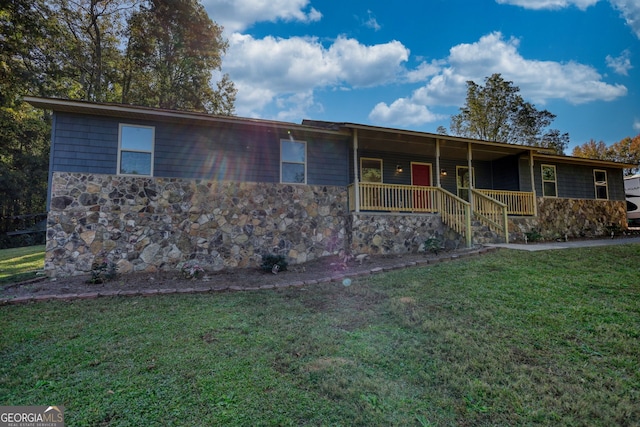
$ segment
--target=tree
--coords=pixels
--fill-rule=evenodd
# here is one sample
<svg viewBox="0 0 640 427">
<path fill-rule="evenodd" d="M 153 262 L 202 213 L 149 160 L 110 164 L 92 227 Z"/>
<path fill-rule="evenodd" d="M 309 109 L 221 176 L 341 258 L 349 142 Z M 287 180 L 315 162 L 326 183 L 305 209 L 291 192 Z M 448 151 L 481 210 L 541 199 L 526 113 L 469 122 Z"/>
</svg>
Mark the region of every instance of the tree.
<svg viewBox="0 0 640 427">
<path fill-rule="evenodd" d="M 5 0 L 0 3 L 0 236 L 4 235 L 7 217 L 45 211 L 51 117 L 49 113 L 35 109 L 21 101 L 24 95 L 47 96 L 103 102 L 126 102 L 145 106 L 192 110 L 212 113 L 233 114 L 236 90 L 232 81 L 224 74 L 216 84 L 211 77 L 220 70 L 222 56 L 227 45 L 222 36 L 221 28 L 211 21 L 197 0 Z"/>
<path fill-rule="evenodd" d="M 640 133 L 633 138 L 627 137 L 616 143 L 612 144 L 611 149 L 613 156 L 613 160 L 625 163 L 637 165 L 635 168 L 626 170 L 627 175 L 632 175 L 636 173 L 640 170 Z"/>
<path fill-rule="evenodd" d="M 573 148 L 572 156 L 587 158 L 613 161 L 630 164 L 634 164 L 639 166 L 625 171 L 626 175 L 632 175 L 640 171 L 640 134 L 633 138 L 629 137 L 624 138 L 608 147 L 604 142 L 600 141 L 596 143 L 593 139 L 588 142 Z"/>
<path fill-rule="evenodd" d="M 593 159 L 608 160 L 612 160 L 613 154 L 609 147 L 602 141 L 597 142 L 591 138 L 591 140 L 581 145 L 574 147 L 572 152 L 572 156 L 577 157 Z"/>
<path fill-rule="evenodd" d="M 59 85 L 55 81 L 60 60 L 58 52 L 54 47 L 61 33 L 59 24 L 44 0 L 12 0 L 1 3 L 0 10 L 0 247 L 6 246 L 7 242 L 3 241 L 12 217 L 28 213 L 45 212 L 50 129 L 50 119 L 47 113 L 36 110 L 21 101 L 23 94 L 42 95 L 56 95 Z"/>
<path fill-rule="evenodd" d="M 223 76 L 214 89 L 211 83 L 213 72 L 220 69 L 223 54 L 227 47 L 227 43 L 222 37 L 222 28 L 211 20 L 201 4 L 194 0 L 150 0 L 132 15 L 128 23 L 128 40 L 125 56 L 125 71 L 122 81 L 122 102 L 158 107 L 223 114 L 232 114 L 236 91 L 233 84 L 227 75 Z"/>
<path fill-rule="evenodd" d="M 65 74 L 74 84 L 69 86 L 73 90 L 67 96 L 96 102 L 106 102 L 118 100 L 120 93 L 115 84 L 119 79 L 122 57 L 120 46 L 123 34 L 124 14 L 134 6 L 126 0 L 49 0 L 57 15 L 64 26 L 65 33 L 62 42 L 63 51 L 65 56 L 63 69 Z"/>
<path fill-rule="evenodd" d="M 519 88 L 509 81 L 505 81 L 500 74 L 495 74 L 485 79 L 485 86 L 481 86 L 472 81 L 467 81 L 467 90 L 466 105 L 460 108 L 460 113 L 452 116 L 450 128 L 453 135 L 479 139 L 489 141 L 521 144 L 554 149 L 557 153 L 562 154 L 568 145 L 569 137 L 567 133 L 561 134 L 559 130 L 548 128 L 556 116 L 546 110 L 537 110 L 533 104 L 526 102 L 519 94 Z"/>
</svg>

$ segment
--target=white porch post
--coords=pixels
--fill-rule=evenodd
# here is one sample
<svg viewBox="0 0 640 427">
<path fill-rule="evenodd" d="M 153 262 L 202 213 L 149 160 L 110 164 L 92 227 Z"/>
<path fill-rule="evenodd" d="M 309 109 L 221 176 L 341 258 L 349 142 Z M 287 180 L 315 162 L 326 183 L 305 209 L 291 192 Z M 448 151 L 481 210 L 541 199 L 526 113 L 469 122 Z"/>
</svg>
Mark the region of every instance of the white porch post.
<svg viewBox="0 0 640 427">
<path fill-rule="evenodd" d="M 359 190 L 358 165 L 358 130 L 353 128 L 353 156 L 354 178 L 354 188 L 355 208 L 355 212 L 360 212 L 360 194 Z"/>
<path fill-rule="evenodd" d="M 436 186 L 441 189 L 441 182 L 440 169 L 441 171 L 440 164 L 440 139 L 436 138 L 436 147 L 435 145 L 436 151 Z"/>
</svg>

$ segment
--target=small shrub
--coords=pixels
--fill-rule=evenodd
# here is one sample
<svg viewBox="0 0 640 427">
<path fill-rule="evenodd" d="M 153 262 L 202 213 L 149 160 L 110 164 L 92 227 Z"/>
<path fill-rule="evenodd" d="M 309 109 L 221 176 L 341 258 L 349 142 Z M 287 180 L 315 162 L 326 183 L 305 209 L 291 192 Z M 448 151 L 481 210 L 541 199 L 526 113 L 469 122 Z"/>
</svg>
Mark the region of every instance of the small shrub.
<svg viewBox="0 0 640 427">
<path fill-rule="evenodd" d="M 263 271 L 272 272 L 276 273 L 280 271 L 286 271 L 288 264 L 286 260 L 286 257 L 282 255 L 269 254 L 262 257 L 262 262 L 261 267 Z"/>
<path fill-rule="evenodd" d="M 535 228 L 534 228 L 530 230 L 532 231 L 526 232 L 524 233 L 526 238 L 527 243 L 528 242 L 533 242 L 538 241 L 542 239 L 542 236 L 540 232 Z"/>
<path fill-rule="evenodd" d="M 618 235 L 622 234 L 623 230 L 621 226 L 618 224 L 611 223 L 613 224 L 611 224 L 607 226 L 606 227 L 608 233 L 612 238 L 614 235 Z"/>
<path fill-rule="evenodd" d="M 424 243 L 423 244 L 425 252 L 431 252 L 435 254 L 436 255 L 443 249 L 443 245 L 441 240 L 435 237 L 431 237 L 431 238 L 426 239 Z"/>
<path fill-rule="evenodd" d="M 204 269 L 200 266 L 198 262 L 194 260 L 182 262 L 177 266 L 180 271 L 181 275 L 186 279 L 196 279 L 200 277 L 204 274 Z"/>
<path fill-rule="evenodd" d="M 102 256 L 92 262 L 91 271 L 91 278 L 87 282 L 91 284 L 100 284 L 116 278 L 117 274 L 117 267 L 115 263 L 106 257 Z"/>
</svg>

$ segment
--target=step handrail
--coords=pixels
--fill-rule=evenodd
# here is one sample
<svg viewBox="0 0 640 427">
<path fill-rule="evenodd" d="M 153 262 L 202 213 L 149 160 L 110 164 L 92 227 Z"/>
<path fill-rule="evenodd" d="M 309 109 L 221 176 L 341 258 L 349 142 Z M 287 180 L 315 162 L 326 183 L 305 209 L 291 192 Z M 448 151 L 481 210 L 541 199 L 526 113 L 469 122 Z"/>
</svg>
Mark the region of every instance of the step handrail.
<svg viewBox="0 0 640 427">
<path fill-rule="evenodd" d="M 508 223 L 508 213 L 507 204 L 503 203 L 488 196 L 474 189 L 470 189 L 473 196 L 473 215 L 495 232 L 503 235 L 507 244 L 509 242 Z"/>
</svg>

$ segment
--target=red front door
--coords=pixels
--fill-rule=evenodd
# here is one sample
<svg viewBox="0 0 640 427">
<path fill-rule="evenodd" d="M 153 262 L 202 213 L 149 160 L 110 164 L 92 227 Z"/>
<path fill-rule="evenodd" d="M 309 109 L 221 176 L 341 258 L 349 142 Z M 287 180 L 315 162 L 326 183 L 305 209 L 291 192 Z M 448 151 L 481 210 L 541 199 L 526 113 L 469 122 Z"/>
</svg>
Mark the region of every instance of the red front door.
<svg viewBox="0 0 640 427">
<path fill-rule="evenodd" d="M 420 163 L 411 163 L 411 180 L 413 186 L 424 186 L 431 187 L 431 165 Z M 414 191 L 413 204 L 414 210 L 426 210 L 430 208 L 431 204 L 429 198 L 430 193 L 417 189 Z"/>
</svg>

